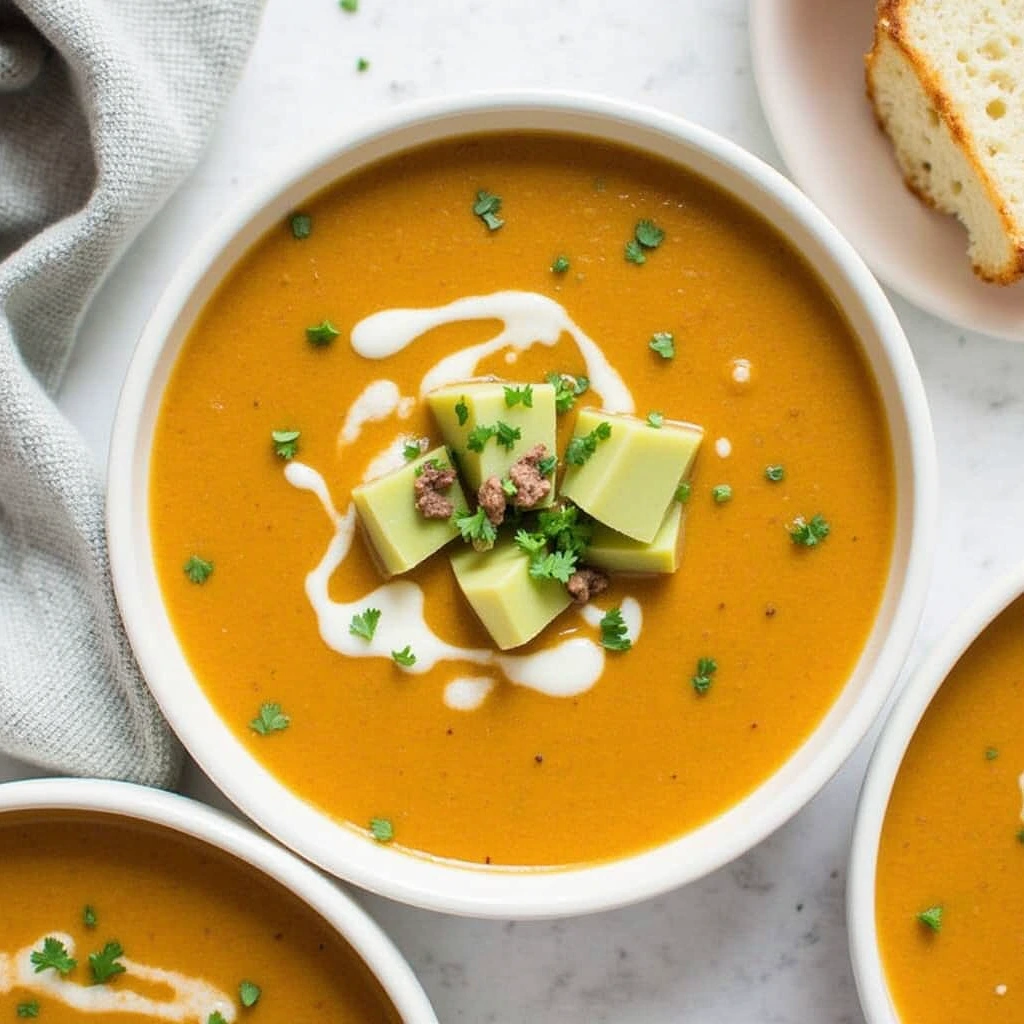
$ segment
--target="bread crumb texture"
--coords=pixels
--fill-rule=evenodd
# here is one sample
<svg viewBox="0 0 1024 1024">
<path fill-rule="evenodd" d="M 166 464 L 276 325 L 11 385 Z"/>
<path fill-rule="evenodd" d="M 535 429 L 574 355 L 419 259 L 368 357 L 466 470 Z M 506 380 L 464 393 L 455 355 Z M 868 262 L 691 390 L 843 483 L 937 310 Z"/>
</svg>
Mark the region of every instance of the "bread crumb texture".
<svg viewBox="0 0 1024 1024">
<path fill-rule="evenodd" d="M 929 205 L 960 218 L 969 233 L 968 254 L 976 273 L 985 280 L 1008 285 L 1024 276 L 1024 0 L 878 0 L 874 44 L 866 59 L 868 93 L 880 125 L 890 137 L 907 186 Z"/>
</svg>

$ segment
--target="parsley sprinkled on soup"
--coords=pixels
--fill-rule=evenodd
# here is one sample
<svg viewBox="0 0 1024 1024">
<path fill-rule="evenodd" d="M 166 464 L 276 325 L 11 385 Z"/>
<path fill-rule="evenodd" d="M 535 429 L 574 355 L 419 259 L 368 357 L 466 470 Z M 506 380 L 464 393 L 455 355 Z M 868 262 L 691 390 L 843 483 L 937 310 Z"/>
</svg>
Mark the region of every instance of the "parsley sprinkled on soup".
<svg viewBox="0 0 1024 1024">
<path fill-rule="evenodd" d="M 586 139 L 516 133 L 429 145 L 364 170 L 301 203 L 313 230 L 273 229 L 241 259 L 199 316 L 165 391 L 151 463 L 151 526 L 165 600 L 184 651 L 209 700 L 254 756 L 301 797 L 364 833 L 367 841 L 488 865 L 561 865 L 620 857 L 682 835 L 723 812 L 767 779 L 822 721 L 863 650 L 890 567 L 896 486 L 882 401 L 857 340 L 812 269 L 756 214 L 703 180 L 662 161 Z M 195 586 L 180 567 L 195 552 L 217 567 L 208 586 Z"/>
</svg>

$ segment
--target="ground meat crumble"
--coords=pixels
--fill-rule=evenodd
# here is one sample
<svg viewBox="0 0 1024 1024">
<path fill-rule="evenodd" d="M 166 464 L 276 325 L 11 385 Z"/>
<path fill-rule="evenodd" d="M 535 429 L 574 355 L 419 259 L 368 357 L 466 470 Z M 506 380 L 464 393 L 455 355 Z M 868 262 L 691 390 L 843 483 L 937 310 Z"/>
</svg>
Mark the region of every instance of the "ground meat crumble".
<svg viewBox="0 0 1024 1024">
<path fill-rule="evenodd" d="M 427 519 L 448 519 L 454 514 L 454 504 L 444 494 L 452 485 L 457 477 L 453 467 L 439 468 L 426 464 L 415 481 L 414 488 L 416 509 Z"/>
<path fill-rule="evenodd" d="M 539 471 L 539 463 L 548 456 L 545 444 L 537 444 L 511 466 L 508 476 L 517 489 L 513 501 L 515 507 L 524 509 L 533 508 L 551 492 L 551 480 Z"/>
<path fill-rule="evenodd" d="M 570 578 L 566 586 L 568 592 L 575 604 L 584 604 L 592 598 L 606 590 L 609 584 L 609 578 L 603 571 L 586 566 L 580 566 Z"/>
<path fill-rule="evenodd" d="M 479 507 L 483 508 L 490 523 L 496 527 L 501 525 L 504 520 L 506 501 L 506 495 L 499 476 L 490 476 L 479 488 L 477 498 Z"/>
</svg>

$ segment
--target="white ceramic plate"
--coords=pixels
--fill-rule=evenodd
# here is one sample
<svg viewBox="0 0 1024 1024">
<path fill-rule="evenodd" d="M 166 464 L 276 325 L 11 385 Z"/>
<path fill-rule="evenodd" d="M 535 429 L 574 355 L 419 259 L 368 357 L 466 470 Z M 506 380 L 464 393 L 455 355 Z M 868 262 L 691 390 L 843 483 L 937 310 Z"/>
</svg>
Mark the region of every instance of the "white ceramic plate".
<svg viewBox="0 0 1024 1024">
<path fill-rule="evenodd" d="M 339 139 L 330 140 L 291 172 L 271 178 L 213 227 L 182 264 L 146 326 L 127 375 L 113 432 L 108 474 L 108 532 L 115 589 L 128 632 L 143 672 L 168 719 L 198 764 L 238 807 L 289 847 L 337 875 L 393 899 L 443 911 L 504 918 L 553 917 L 605 909 L 650 897 L 706 874 L 748 850 L 805 805 L 859 744 L 891 690 L 912 642 L 924 600 L 932 558 L 937 494 L 934 442 L 921 381 L 900 325 L 876 281 L 844 238 L 788 180 L 739 147 L 695 125 L 655 111 L 593 96 L 553 92 L 459 97 L 411 105 Z M 760 212 L 815 266 L 859 338 L 877 380 L 892 440 L 898 494 L 893 558 L 878 617 L 846 686 L 817 728 L 779 770 L 741 802 L 697 830 L 644 853 L 610 862 L 555 870 L 499 869 L 414 855 L 375 842 L 292 793 L 259 764 L 213 709 L 183 655 L 163 605 L 149 533 L 148 499 L 150 450 L 162 394 L 179 350 L 197 313 L 243 252 L 311 194 L 367 164 L 425 142 L 484 132 L 549 131 L 586 135 L 630 146 L 682 165 L 711 180 Z"/>
<path fill-rule="evenodd" d="M 868 1024 L 900 1024 L 886 982 L 879 950 L 875 913 L 875 890 L 878 850 L 885 813 L 902 760 L 926 710 L 957 662 L 991 622 L 1024 592 L 1024 564 L 997 582 L 957 620 L 913 675 L 890 714 L 871 759 L 858 804 L 851 852 L 847 891 L 847 914 L 851 954 L 857 987 Z"/>
<path fill-rule="evenodd" d="M 52 778 L 0 784 L 0 816 L 13 812 L 81 811 L 90 814 L 103 814 L 164 827 L 231 855 L 287 888 L 344 938 L 381 985 L 405 1024 L 437 1024 L 437 1019 L 420 984 L 402 956 L 376 923 L 333 882 L 259 833 L 224 813 L 185 797 L 127 783 L 90 779 Z"/>
<path fill-rule="evenodd" d="M 966 256 L 967 234 L 956 219 L 927 209 L 904 185 L 888 141 L 876 124 L 866 96 L 863 57 L 872 41 L 875 0 L 750 0 L 750 35 L 754 70 L 763 109 L 777 145 L 792 177 L 846 236 L 881 280 L 916 305 L 965 328 L 1024 342 L 1024 282 L 1008 287 L 985 284 L 975 277 Z"/>
</svg>

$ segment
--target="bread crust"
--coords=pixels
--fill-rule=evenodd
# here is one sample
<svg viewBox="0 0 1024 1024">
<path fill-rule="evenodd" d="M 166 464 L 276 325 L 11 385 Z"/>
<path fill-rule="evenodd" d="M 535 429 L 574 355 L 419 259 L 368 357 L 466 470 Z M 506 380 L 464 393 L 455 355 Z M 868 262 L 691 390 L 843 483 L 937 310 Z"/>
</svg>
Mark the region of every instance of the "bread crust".
<svg viewBox="0 0 1024 1024">
<path fill-rule="evenodd" d="M 948 127 L 951 135 L 976 175 L 990 203 L 997 213 L 1006 239 L 1017 239 L 1017 226 L 978 155 L 964 124 L 941 87 L 938 79 L 924 58 L 909 41 L 904 16 L 909 0 L 877 0 L 875 27 L 872 47 L 865 57 L 867 94 L 880 129 L 886 131 L 873 86 L 872 71 L 882 40 L 886 39 L 898 48 L 911 66 L 936 112 Z M 1004 285 L 1012 284 L 1024 277 L 1024 243 L 1013 241 L 1011 259 L 995 274 L 971 261 L 974 273 L 987 282 Z M 904 173 L 904 182 L 912 193 L 933 209 L 935 200 Z"/>
</svg>

